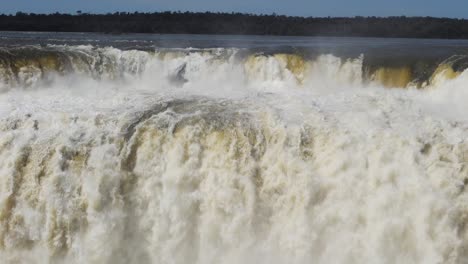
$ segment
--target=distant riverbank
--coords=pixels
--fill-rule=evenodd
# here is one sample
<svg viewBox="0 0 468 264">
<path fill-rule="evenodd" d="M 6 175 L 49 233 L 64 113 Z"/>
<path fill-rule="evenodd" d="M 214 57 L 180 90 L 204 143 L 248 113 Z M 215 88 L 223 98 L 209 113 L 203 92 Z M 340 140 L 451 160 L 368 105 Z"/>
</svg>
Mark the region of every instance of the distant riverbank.
<svg viewBox="0 0 468 264">
<path fill-rule="evenodd" d="M 336 36 L 369 37 L 416 38 L 468 39 L 468 19 L 459 19 L 424 17 L 369 17 L 335 18 L 294 17 L 275 15 L 259 15 L 235 13 L 200 13 L 184 12 L 136 13 L 119 12 L 111 14 L 88 14 L 79 12 L 75 14 L 30 14 L 19 12 L 14 15 L 0 15 L 0 31 L 47 31 L 70 32 L 100 32 L 116 34 L 123 33 L 150 33 L 173 34 L 224 34 L 257 35 L 308 36 Z"/>
</svg>

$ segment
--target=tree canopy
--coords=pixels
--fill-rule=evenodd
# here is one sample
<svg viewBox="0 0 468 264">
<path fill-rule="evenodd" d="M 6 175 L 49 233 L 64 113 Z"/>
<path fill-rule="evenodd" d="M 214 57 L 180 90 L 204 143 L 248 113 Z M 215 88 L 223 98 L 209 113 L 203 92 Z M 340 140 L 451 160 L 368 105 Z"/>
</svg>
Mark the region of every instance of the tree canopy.
<svg viewBox="0 0 468 264">
<path fill-rule="evenodd" d="M 185 12 L 130 13 L 126 12 L 120 12 L 105 14 L 89 14 L 78 10 L 76 14 L 39 14 L 18 12 L 14 15 L 0 15 L 0 31 L 48 31 L 81 32 L 130 33 L 192 34 L 225 34 L 260 35 L 311 36 L 351 36 L 374 37 L 433 38 L 468 38 L 468 19 L 459 19 L 424 17 L 333 17 L 294 17 L 274 14 L 268 15 L 260 15 L 236 13 L 217 13 L 207 12 L 203 13 Z"/>
</svg>

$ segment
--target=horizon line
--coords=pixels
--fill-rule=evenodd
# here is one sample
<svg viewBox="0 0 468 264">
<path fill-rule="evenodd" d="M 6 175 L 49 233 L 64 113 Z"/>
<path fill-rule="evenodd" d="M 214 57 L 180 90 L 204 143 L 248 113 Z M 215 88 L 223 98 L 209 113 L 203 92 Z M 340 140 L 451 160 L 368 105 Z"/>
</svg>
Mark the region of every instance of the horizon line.
<svg viewBox="0 0 468 264">
<path fill-rule="evenodd" d="M 291 15 L 283 14 L 275 12 L 267 13 L 257 13 L 234 11 L 229 12 L 227 11 L 198 11 L 178 10 L 144 11 L 125 11 L 103 12 L 94 12 L 79 10 L 73 12 L 35 12 L 31 12 L 19 11 L 8 13 L 0 13 L 1 16 L 16 16 L 20 14 L 29 15 L 70 15 L 74 16 L 87 15 L 115 15 L 121 13 L 125 13 L 126 15 L 137 14 L 158 14 L 165 13 L 182 14 L 186 13 L 199 14 L 215 14 L 238 15 L 265 16 L 278 16 L 290 18 L 303 18 L 308 19 L 312 18 L 329 19 L 338 19 L 343 18 L 347 19 L 366 18 L 376 18 L 380 19 L 397 18 L 429 18 L 440 19 L 463 20 L 468 20 L 468 18 L 458 17 L 429 16 L 415 15 L 393 15 L 385 16 L 363 15 L 337 16 L 309 16 Z"/>
</svg>

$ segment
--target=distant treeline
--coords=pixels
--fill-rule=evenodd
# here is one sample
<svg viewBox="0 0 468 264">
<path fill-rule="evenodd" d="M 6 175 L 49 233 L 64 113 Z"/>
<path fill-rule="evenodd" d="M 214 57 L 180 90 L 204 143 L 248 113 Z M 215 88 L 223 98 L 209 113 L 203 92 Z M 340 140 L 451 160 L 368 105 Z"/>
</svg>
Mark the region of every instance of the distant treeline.
<svg viewBox="0 0 468 264">
<path fill-rule="evenodd" d="M 183 12 L 135 13 L 119 12 L 110 14 L 88 14 L 78 11 L 77 14 L 30 14 L 19 12 L 14 15 L 0 15 L 0 31 L 52 31 L 75 32 L 136 33 L 198 34 L 238 34 L 261 35 L 312 36 L 350 36 L 383 37 L 439 38 L 468 38 L 468 19 L 458 19 L 423 17 L 369 17 L 335 18 L 293 17 L 273 14 L 269 15 L 259 15 L 236 13 L 217 13 L 207 12 L 203 13 Z"/>
</svg>

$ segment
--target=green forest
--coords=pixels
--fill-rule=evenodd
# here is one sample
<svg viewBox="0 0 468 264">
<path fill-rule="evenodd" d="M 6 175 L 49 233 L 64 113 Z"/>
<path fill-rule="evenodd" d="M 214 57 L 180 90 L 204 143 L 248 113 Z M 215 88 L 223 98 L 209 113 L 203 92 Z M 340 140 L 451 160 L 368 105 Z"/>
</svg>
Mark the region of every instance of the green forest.
<svg viewBox="0 0 468 264">
<path fill-rule="evenodd" d="M 0 31 L 7 31 L 97 32 L 117 34 L 122 33 L 149 33 L 172 34 L 225 34 L 258 35 L 309 36 L 345 36 L 378 37 L 425 38 L 444 38 L 449 39 L 468 38 L 468 19 L 459 19 L 424 17 L 342 17 L 295 17 L 272 14 L 268 15 L 260 15 L 236 13 L 219 13 L 207 12 L 203 13 L 185 12 L 130 13 L 126 12 L 121 12 L 105 14 L 89 14 L 79 11 L 75 14 L 39 14 L 18 12 L 14 15 L 0 15 Z"/>
</svg>

